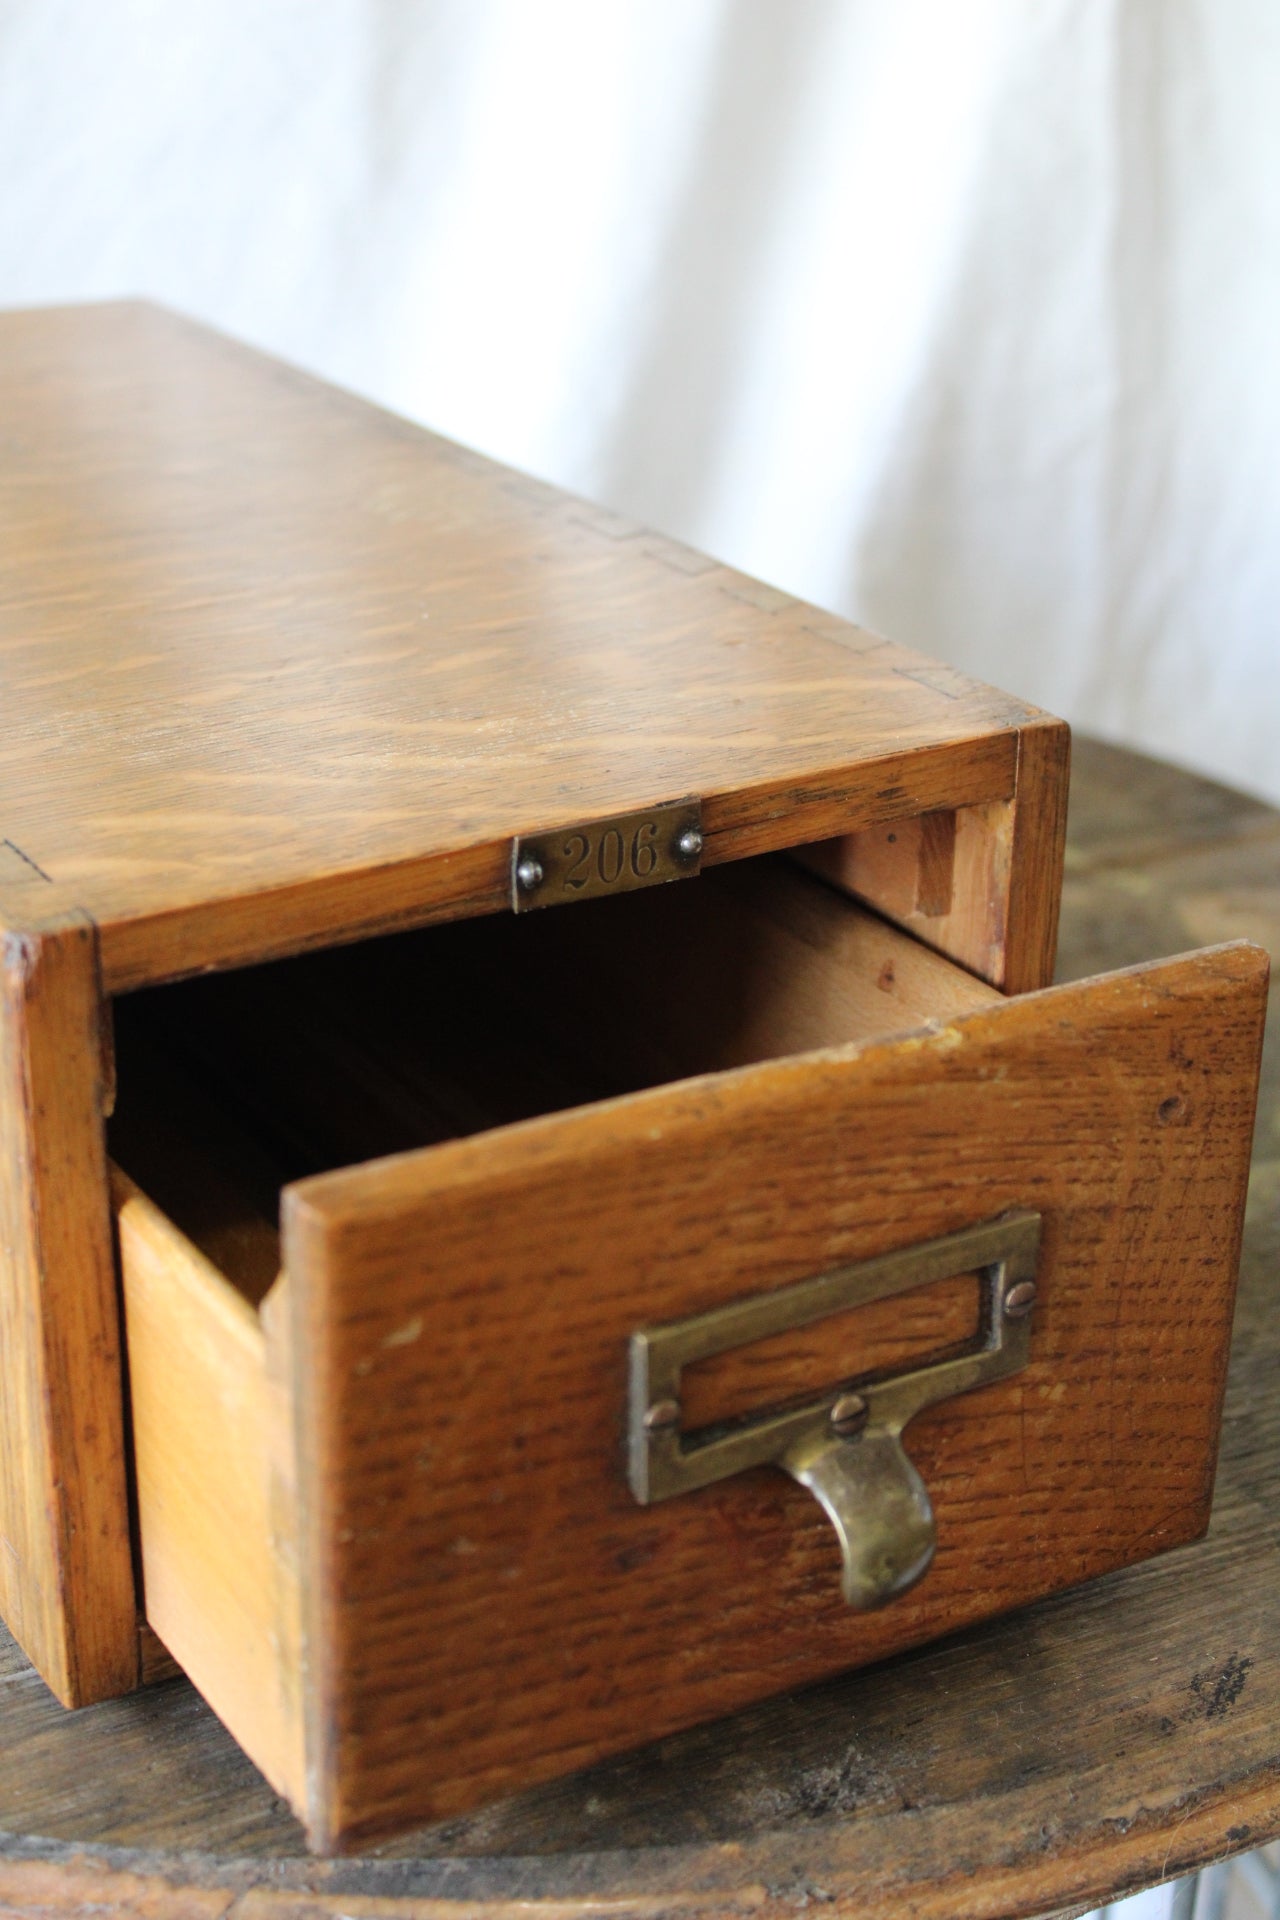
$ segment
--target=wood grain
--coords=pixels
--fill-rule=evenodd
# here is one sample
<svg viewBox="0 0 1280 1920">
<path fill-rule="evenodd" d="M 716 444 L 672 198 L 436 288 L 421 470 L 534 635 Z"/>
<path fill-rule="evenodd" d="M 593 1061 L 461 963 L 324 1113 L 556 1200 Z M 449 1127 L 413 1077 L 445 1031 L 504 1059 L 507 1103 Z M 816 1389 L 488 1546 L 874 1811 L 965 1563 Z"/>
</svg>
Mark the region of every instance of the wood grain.
<svg viewBox="0 0 1280 1920">
<path fill-rule="evenodd" d="M 513 835 L 700 793 L 709 866 L 922 813 L 1017 809 L 1024 739 L 1045 723 L 1035 710 L 382 413 L 157 308 L 125 303 L 0 316 L 0 903 L 14 927 L 80 923 L 94 927 L 101 994 L 506 908 Z M 0 1593 L 55 1684 L 79 1699 L 115 1685 L 133 1653 L 103 1651 L 124 1618 L 119 1381 L 104 1307 L 80 1314 L 62 1281 L 41 1294 L 40 1337 L 69 1356 L 58 1377 L 104 1414 L 99 1437 L 112 1494 L 63 1493 L 81 1471 L 70 1453 L 47 1459 L 48 1500 L 11 1468 L 15 1556 Z M 85 1528 L 62 1526 L 67 1497 L 116 1543 L 71 1554 L 116 1556 L 116 1572 L 90 1583 L 63 1551 Z M 256 1256 L 266 1286 L 275 1228 L 254 1215 L 228 1224 L 232 1258 Z M 101 1274 L 105 1188 L 99 1183 L 83 1254 L 67 1227 L 65 1255 Z M 111 1109 L 109 1023 L 104 1019 L 94 1122 Z M 957 913 L 986 889 L 956 865 Z M 84 1106 L 68 1067 L 68 1129 Z M 38 1411 L 37 1362 L 27 1358 L 30 1413 Z M 1004 960 L 987 950 L 977 970 L 1000 978 Z"/>
<path fill-rule="evenodd" d="M 632 895 L 559 916 L 498 917 L 137 995 L 119 1009 L 120 1102 L 110 1140 L 148 1189 L 118 1174 L 115 1202 L 127 1325 L 137 1498 L 148 1621 L 271 1778 L 302 1805 L 301 1672 L 298 1632 L 289 1320 L 282 1293 L 253 1314 L 279 1267 L 279 1240 L 260 1215 L 274 1141 L 333 1165 L 439 1135 L 443 1124 L 479 1126 L 526 1111 L 527 1096 L 572 1105 L 618 1087 L 814 1046 L 870 1038 L 999 1001 L 999 995 L 782 860 L 765 857 L 653 895 Z M 851 1338 L 862 1374 L 974 1335 L 977 1298 L 972 1282 L 955 1292 L 931 1287 L 910 1303 L 880 1302 L 787 1344 L 690 1381 L 690 1407 L 760 1389 L 780 1364 L 788 1392 L 848 1373 Z M 603 1034 L 619 1008 L 648 1041 L 639 1050 L 581 1044 Z M 551 1071 L 521 1072 L 521 1050 L 533 1035 Z M 561 1088 L 554 1066 L 578 1044 L 578 1069 Z M 449 1060 L 441 1059 L 437 1008 L 449 1006 Z M 485 1112 L 487 1085 L 500 1104 Z"/>
<path fill-rule="evenodd" d="M 115 1173 L 114 1188 L 124 1292 L 138 1517 L 145 1603 L 148 1623 L 278 1788 L 298 1800 L 304 1792 L 298 1674 L 288 1658 L 292 1639 L 282 1631 L 277 1548 L 289 1559 L 288 1544 L 275 1538 L 271 1483 L 279 1471 L 273 1452 L 281 1436 L 271 1417 L 264 1335 L 257 1313 L 125 1176 Z"/>
<path fill-rule="evenodd" d="M 859 1384 L 867 1378 L 925 1364 L 977 1341 L 981 1331 L 979 1274 L 970 1272 L 921 1286 L 901 1295 L 830 1316 L 812 1326 L 782 1333 L 689 1365 L 683 1371 L 681 1389 L 682 1426 L 686 1433 L 807 1397 L 819 1398 L 838 1383 Z"/>
<path fill-rule="evenodd" d="M 802 850 L 800 857 L 812 870 L 877 907 L 922 940 L 1009 994 L 1048 986 L 1053 977 L 1065 839 L 1071 734 L 1064 724 L 1046 719 L 1020 730 L 1017 794 L 1012 799 L 876 824 Z"/>
<path fill-rule="evenodd" d="M 880 1038 L 996 1002 L 1000 995 L 885 921 L 850 907 L 843 895 L 776 856 L 717 869 L 695 885 L 671 886 L 647 901 L 636 895 L 602 902 L 589 913 L 545 914 L 487 942 L 490 953 L 471 962 L 493 1001 L 502 992 L 520 1007 L 522 1021 L 560 1058 L 573 1048 L 588 1058 L 600 1093 L 614 1093 L 818 1048 Z"/>
<path fill-rule="evenodd" d="M 1010 995 L 1044 986 L 1054 977 L 1066 835 L 1071 743 L 1070 731 L 1061 723 L 1043 718 L 1020 733 L 1017 785 L 1013 808 L 1005 950 L 999 984 Z"/>
<path fill-rule="evenodd" d="M 0 1246 L 5 1254 L 0 1289 L 0 1610 L 59 1698 L 70 1706 L 102 1698 L 136 1685 L 139 1667 L 138 1622 L 132 1570 L 124 1458 L 123 1388 L 103 1135 L 105 1049 L 94 928 L 81 916 L 21 919 L 32 903 L 0 890 Z"/>
<path fill-rule="evenodd" d="M 496 1912 L 753 1914 L 775 1920 L 818 1906 L 843 1920 L 993 1920 L 1095 1904 L 1267 1840 L 1280 1830 L 1275 1731 L 1280 1719 L 1280 1401 L 1274 1391 L 1280 1348 L 1274 1300 L 1280 1257 L 1280 1046 L 1268 1050 L 1213 1522 L 1207 1539 L 859 1673 L 766 1703 L 396 1842 L 378 1855 L 327 1862 L 306 1858 L 301 1828 L 189 1685 L 181 1682 L 65 1715 L 0 1628 L 0 1828 L 0 1895 L 14 1907 L 86 1916 L 107 1909 L 167 1920 L 195 1912 L 263 1911 L 296 1920 L 373 1908 L 412 1917 Z M 1139 757 L 1083 741 L 1076 752 L 1061 964 L 1079 976 L 1238 931 L 1280 946 L 1280 818 L 1261 804 Z"/>
<path fill-rule="evenodd" d="M 930 1033 L 746 1069 L 306 1182 L 285 1195 L 285 1246 L 297 1346 L 311 1831 L 326 1846 L 466 1804 L 653 1735 L 867 1660 L 1198 1535 L 1208 1514 L 1265 988 L 1265 956 L 1241 945 L 981 1009 Z M 853 1616 L 838 1601 L 834 1544 L 809 1497 L 768 1471 L 650 1511 L 633 1505 L 618 1464 L 626 1336 L 634 1328 L 1030 1205 L 1046 1215 L 1043 1299 L 1028 1373 L 925 1415 L 914 1428 L 914 1453 L 934 1493 L 942 1545 L 927 1581 L 879 1615 Z"/>
<path fill-rule="evenodd" d="M 1018 786 L 1022 731 L 1043 724 L 1035 710 L 521 475 L 516 475 L 163 311 L 128 303 L 0 316 L 0 404 L 7 432 L 0 472 L 0 653 L 6 696 L 0 724 L 0 836 L 7 864 L 44 890 L 50 910 L 83 909 L 98 924 L 107 991 L 506 905 L 510 837 L 700 793 L 710 864 L 940 809 L 1009 802 Z"/>
</svg>

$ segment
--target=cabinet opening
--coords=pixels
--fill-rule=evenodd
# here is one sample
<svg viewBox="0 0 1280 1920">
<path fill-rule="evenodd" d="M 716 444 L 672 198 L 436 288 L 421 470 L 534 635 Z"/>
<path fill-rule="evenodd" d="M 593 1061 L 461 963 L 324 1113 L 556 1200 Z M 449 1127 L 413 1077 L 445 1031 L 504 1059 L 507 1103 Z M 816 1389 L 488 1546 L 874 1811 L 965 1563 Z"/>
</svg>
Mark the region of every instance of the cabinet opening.
<svg viewBox="0 0 1280 1920">
<path fill-rule="evenodd" d="M 900 1032 L 998 1000 L 993 991 L 780 855 L 704 871 L 695 881 L 533 913 L 462 921 L 139 992 L 116 1003 L 118 1102 L 108 1141 L 114 1158 L 248 1299 L 259 1302 L 279 1271 L 278 1207 L 280 1188 L 297 1179 L 709 1072 Z"/>
</svg>

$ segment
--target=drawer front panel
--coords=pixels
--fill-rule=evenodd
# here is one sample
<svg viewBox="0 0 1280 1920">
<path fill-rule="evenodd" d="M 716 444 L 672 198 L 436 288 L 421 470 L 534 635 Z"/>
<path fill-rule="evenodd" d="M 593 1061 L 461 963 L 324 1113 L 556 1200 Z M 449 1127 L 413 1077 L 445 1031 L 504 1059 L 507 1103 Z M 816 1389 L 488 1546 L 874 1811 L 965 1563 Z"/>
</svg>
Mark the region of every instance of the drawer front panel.
<svg viewBox="0 0 1280 1920">
<path fill-rule="evenodd" d="M 1195 1536 L 1207 1522 L 1255 1091 L 1266 960 L 1237 945 L 1003 1003 L 908 1037 L 723 1074 L 303 1183 L 286 1195 L 285 1246 L 294 1316 L 312 1832 L 325 1845 L 451 1810 L 930 1637 Z M 628 1342 L 635 1332 L 967 1229 L 1017 1209 L 1041 1216 L 1034 1325 L 1021 1371 L 922 1410 L 905 1437 L 936 1514 L 937 1556 L 921 1581 L 874 1613 L 843 1604 L 837 1540 L 818 1501 L 789 1475 L 764 1465 L 653 1506 L 640 1505 L 627 1480 Z"/>
</svg>

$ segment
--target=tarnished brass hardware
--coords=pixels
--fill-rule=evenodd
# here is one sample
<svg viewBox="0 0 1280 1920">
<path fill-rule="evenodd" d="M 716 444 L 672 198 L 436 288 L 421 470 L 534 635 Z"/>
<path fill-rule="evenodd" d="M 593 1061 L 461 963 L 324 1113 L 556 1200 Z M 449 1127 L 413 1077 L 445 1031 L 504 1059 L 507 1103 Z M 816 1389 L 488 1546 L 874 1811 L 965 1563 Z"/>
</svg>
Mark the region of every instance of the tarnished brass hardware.
<svg viewBox="0 0 1280 1920">
<path fill-rule="evenodd" d="M 808 1436 L 788 1449 L 778 1463 L 813 1494 L 825 1511 L 837 1535 L 842 1555 L 842 1591 L 845 1601 L 857 1610 L 873 1610 L 909 1589 L 924 1575 L 933 1560 L 936 1544 L 934 1516 L 927 1488 L 894 1430 L 882 1427 L 865 1430 L 855 1443 L 832 1434 Z"/>
<path fill-rule="evenodd" d="M 870 1409 L 866 1397 L 856 1393 L 842 1394 L 829 1410 L 829 1425 L 836 1434 L 845 1438 L 851 1437 L 863 1431 L 869 1419 Z"/>
<path fill-rule="evenodd" d="M 904 1429 L 923 1408 L 1014 1374 L 1027 1363 L 1041 1216 L 1021 1210 L 972 1228 L 633 1334 L 630 1347 L 629 1481 L 636 1498 L 644 1505 L 700 1489 L 748 1468 L 769 1464 L 781 1467 L 815 1496 L 831 1521 L 841 1547 L 843 1598 L 859 1610 L 882 1606 L 914 1585 L 927 1572 L 936 1548 L 936 1528 L 928 1490 L 901 1442 Z M 977 1339 L 968 1350 L 888 1377 L 859 1379 L 855 1355 L 844 1378 L 818 1399 L 693 1432 L 682 1432 L 679 1418 L 682 1369 L 689 1364 L 871 1302 L 970 1271 L 982 1274 L 982 1311 Z"/>
<path fill-rule="evenodd" d="M 696 875 L 700 870 L 703 847 L 700 800 L 689 797 L 659 807 L 515 838 L 511 858 L 511 898 L 515 912 L 638 889 Z"/>
</svg>

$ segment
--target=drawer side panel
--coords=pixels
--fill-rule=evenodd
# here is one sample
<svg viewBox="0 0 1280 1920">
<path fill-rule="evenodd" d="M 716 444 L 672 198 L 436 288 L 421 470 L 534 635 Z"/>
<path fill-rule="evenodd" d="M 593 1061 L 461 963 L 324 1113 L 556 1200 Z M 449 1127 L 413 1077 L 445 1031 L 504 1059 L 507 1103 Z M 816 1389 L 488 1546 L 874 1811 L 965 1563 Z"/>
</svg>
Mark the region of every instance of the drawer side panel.
<svg viewBox="0 0 1280 1920">
<path fill-rule="evenodd" d="M 272 1401 L 263 1331 L 255 1312 L 131 1181 L 116 1171 L 114 1182 L 125 1306 L 144 1594 L 148 1623 L 278 1791 L 299 1799 L 304 1778 L 294 1636 L 290 1629 L 287 1543 L 279 1538 L 279 1503 L 273 1500 L 280 1433 Z"/>
</svg>

